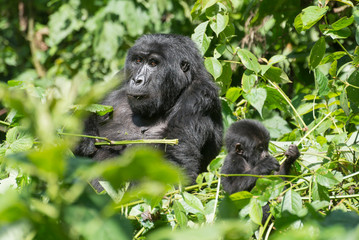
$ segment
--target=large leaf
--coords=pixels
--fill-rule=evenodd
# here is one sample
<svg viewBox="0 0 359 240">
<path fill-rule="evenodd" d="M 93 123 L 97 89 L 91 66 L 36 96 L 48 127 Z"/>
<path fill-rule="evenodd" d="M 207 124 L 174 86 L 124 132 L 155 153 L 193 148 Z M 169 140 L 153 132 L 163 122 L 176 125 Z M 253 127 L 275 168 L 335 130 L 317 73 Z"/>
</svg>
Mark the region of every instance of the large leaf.
<svg viewBox="0 0 359 240">
<path fill-rule="evenodd" d="M 256 198 L 252 198 L 250 202 L 250 208 L 249 215 L 251 220 L 255 223 L 259 225 L 261 225 L 262 219 L 262 208 L 259 202 Z"/>
<path fill-rule="evenodd" d="M 261 116 L 262 116 L 262 109 L 267 96 L 267 93 L 265 89 L 263 88 L 253 88 L 250 92 L 244 95 L 245 99 L 256 109 Z"/>
<path fill-rule="evenodd" d="M 206 35 L 206 30 L 209 23 L 209 21 L 206 21 L 202 23 L 195 28 L 194 32 L 191 37 L 193 41 L 197 44 L 202 54 L 203 56 L 209 47 L 211 39 Z"/>
<path fill-rule="evenodd" d="M 357 106 L 359 106 L 359 70 L 355 70 L 348 79 L 348 83 L 351 85 L 347 87 L 347 95 L 349 100 Z"/>
<path fill-rule="evenodd" d="M 19 127 L 15 127 L 8 130 L 8 131 L 6 135 L 6 142 L 4 146 L 6 148 L 5 155 L 7 155 L 13 153 L 22 152 L 30 149 L 33 145 L 33 141 L 32 137 Z"/>
<path fill-rule="evenodd" d="M 299 32 L 304 31 L 309 29 L 317 23 L 326 13 L 329 8 L 328 7 L 322 8 L 321 8 L 317 6 L 311 6 L 302 10 L 302 12 L 295 18 L 294 25 L 297 31 Z"/>
<path fill-rule="evenodd" d="M 182 193 L 182 194 L 184 201 L 192 210 L 186 209 L 193 213 L 199 213 L 197 212 L 204 214 L 204 207 L 201 201 L 195 196 L 189 193 L 185 192 Z"/>
<path fill-rule="evenodd" d="M 258 79 L 257 75 L 252 71 L 247 69 L 243 74 L 242 77 L 242 85 L 243 91 L 247 93 L 248 92 L 253 88 L 255 84 Z"/>
<path fill-rule="evenodd" d="M 256 73 L 257 73 L 261 70 L 260 65 L 258 62 L 257 58 L 249 51 L 245 49 L 239 49 L 237 53 L 238 57 L 239 57 L 242 63 L 246 68 L 255 72 Z"/>
<path fill-rule="evenodd" d="M 177 221 L 180 226 L 184 228 L 185 227 L 187 227 L 188 220 L 186 214 L 186 212 L 182 205 L 179 201 L 174 201 L 173 208 L 175 215 Z"/>
<path fill-rule="evenodd" d="M 282 204 L 282 212 L 285 211 L 287 211 L 293 214 L 298 214 L 299 212 L 302 208 L 302 201 L 300 195 L 296 192 L 291 189 L 292 190 L 287 191 L 285 195 L 284 196 Z"/>
<path fill-rule="evenodd" d="M 124 28 L 122 26 L 111 21 L 106 21 L 101 29 L 101 33 L 98 39 L 97 43 L 94 47 L 95 53 L 99 56 L 107 60 L 111 60 L 115 57 L 117 53 L 117 49 L 118 49 L 121 43 L 120 39 L 121 40 L 120 36 L 122 36 L 124 32 Z"/>
<path fill-rule="evenodd" d="M 329 92 L 330 90 L 328 86 L 328 79 L 319 69 L 315 69 L 315 75 L 316 87 L 318 90 L 319 97 L 320 96 L 326 96 Z"/>
<path fill-rule="evenodd" d="M 331 188 L 339 184 L 342 180 L 342 176 L 341 174 L 335 175 L 330 171 L 326 169 L 321 169 L 317 171 L 316 176 L 316 180 L 319 184 L 328 188 Z"/>
<path fill-rule="evenodd" d="M 352 24 L 354 20 L 354 16 L 350 16 L 352 17 L 347 18 L 349 17 L 344 17 L 335 22 L 331 25 L 334 30 L 339 30 L 344 28 L 347 27 Z"/>
<path fill-rule="evenodd" d="M 212 75 L 215 79 L 216 79 L 221 76 L 222 72 L 222 66 L 220 62 L 216 59 L 212 57 L 210 57 L 205 59 L 204 64 L 206 68 Z"/>
<path fill-rule="evenodd" d="M 319 64 L 323 58 L 325 53 L 326 48 L 325 37 L 321 37 L 314 45 L 312 49 L 311 50 L 309 58 L 309 66 L 312 70 L 316 68 Z"/>
<path fill-rule="evenodd" d="M 217 36 L 225 29 L 228 23 L 229 19 L 228 15 L 226 14 L 223 15 L 223 14 L 218 13 L 212 21 L 211 20 L 210 26 L 214 32 L 215 32 Z"/>
<path fill-rule="evenodd" d="M 265 78 L 274 82 L 279 83 L 289 83 L 291 82 L 288 77 L 286 73 L 280 68 L 272 66 L 265 72 L 264 77 Z"/>
<path fill-rule="evenodd" d="M 241 94 L 241 89 L 237 87 L 232 87 L 231 89 L 230 87 L 226 93 L 226 97 L 229 101 L 234 102 L 238 99 Z"/>
</svg>

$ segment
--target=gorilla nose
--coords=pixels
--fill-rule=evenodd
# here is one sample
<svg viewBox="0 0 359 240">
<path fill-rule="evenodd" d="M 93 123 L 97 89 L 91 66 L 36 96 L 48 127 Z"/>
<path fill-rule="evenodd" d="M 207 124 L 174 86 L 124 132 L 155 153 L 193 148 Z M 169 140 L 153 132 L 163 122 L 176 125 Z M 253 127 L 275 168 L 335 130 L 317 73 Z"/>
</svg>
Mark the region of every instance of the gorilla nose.
<svg viewBox="0 0 359 240">
<path fill-rule="evenodd" d="M 142 78 L 135 78 L 137 79 L 133 79 L 134 84 L 137 85 L 142 85 L 144 81 Z"/>
</svg>

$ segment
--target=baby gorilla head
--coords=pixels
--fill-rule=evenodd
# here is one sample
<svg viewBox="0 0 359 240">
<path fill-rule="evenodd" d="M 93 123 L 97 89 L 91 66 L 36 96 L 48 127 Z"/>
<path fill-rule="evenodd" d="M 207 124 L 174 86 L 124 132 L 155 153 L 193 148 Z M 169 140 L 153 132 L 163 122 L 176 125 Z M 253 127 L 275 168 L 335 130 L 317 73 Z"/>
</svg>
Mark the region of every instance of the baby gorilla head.
<svg viewBox="0 0 359 240">
<path fill-rule="evenodd" d="M 243 174 L 264 175 L 268 175 L 274 170 L 279 170 L 279 163 L 274 157 L 269 154 L 268 149 L 270 138 L 269 132 L 260 122 L 252 120 L 241 120 L 231 125 L 227 132 L 225 141 L 228 154 L 224 162 L 222 169 L 222 173 L 229 174 Z M 227 192 L 232 193 L 245 190 L 250 191 L 254 186 L 256 181 L 256 177 L 224 177 L 222 182 L 224 188 Z"/>
</svg>

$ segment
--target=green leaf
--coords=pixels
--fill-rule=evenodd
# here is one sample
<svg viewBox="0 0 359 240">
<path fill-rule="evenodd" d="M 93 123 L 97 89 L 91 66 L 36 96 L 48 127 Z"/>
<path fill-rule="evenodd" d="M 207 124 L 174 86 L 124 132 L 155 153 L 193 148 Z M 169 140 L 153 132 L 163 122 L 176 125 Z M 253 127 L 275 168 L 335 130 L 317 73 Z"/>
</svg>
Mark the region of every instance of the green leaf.
<svg viewBox="0 0 359 240">
<path fill-rule="evenodd" d="M 182 195 L 185 202 L 186 204 L 187 202 L 188 206 L 196 210 L 196 212 L 191 212 L 194 213 L 198 212 L 204 214 L 204 208 L 202 202 L 195 196 L 187 192 L 183 192 Z"/>
<path fill-rule="evenodd" d="M 347 18 L 349 17 L 344 17 L 335 22 L 331 25 L 334 30 L 339 30 L 344 28 L 347 27 L 352 24 L 354 20 L 354 16 L 350 16 L 352 17 Z"/>
<path fill-rule="evenodd" d="M 347 90 L 347 94 L 349 101 L 353 103 L 357 106 L 359 106 L 359 70 L 355 70 L 350 76 L 347 81 L 352 86 L 348 86 L 346 90 Z"/>
<path fill-rule="evenodd" d="M 221 76 L 222 72 L 222 66 L 220 62 L 215 58 L 214 57 L 210 57 L 205 59 L 204 64 L 207 70 L 211 73 L 214 78 L 215 79 L 216 79 Z"/>
<path fill-rule="evenodd" d="M 302 10 L 302 12 L 295 18 L 294 25 L 297 31 L 299 32 L 304 31 L 309 29 L 313 26 L 325 15 L 329 8 L 330 7 L 321 8 L 317 6 L 311 6 Z"/>
<path fill-rule="evenodd" d="M 316 181 L 321 185 L 328 188 L 331 188 L 339 184 L 342 180 L 342 176 L 334 176 L 334 174 L 330 171 L 327 169 L 320 168 L 316 173 Z"/>
<path fill-rule="evenodd" d="M 251 220 L 255 223 L 259 225 L 261 225 L 262 219 L 262 208 L 259 202 L 256 198 L 252 198 L 250 202 L 250 206 L 249 215 Z"/>
<path fill-rule="evenodd" d="M 318 65 L 326 64 L 324 63 L 332 62 L 341 58 L 346 55 L 347 55 L 346 52 L 342 51 L 338 51 L 333 53 L 332 53 L 323 58 L 320 64 Z"/>
<path fill-rule="evenodd" d="M 216 79 L 216 82 L 219 87 L 220 85 L 221 91 L 221 95 L 225 94 L 230 86 L 232 81 L 232 71 L 230 63 L 226 62 L 228 63 L 224 63 L 224 64 L 222 67 L 222 73 L 220 77 Z"/>
<path fill-rule="evenodd" d="M 328 80 L 326 76 L 318 69 L 315 69 L 315 76 L 316 88 L 318 91 L 319 96 L 327 96 L 330 90 L 328 86 Z"/>
<path fill-rule="evenodd" d="M 312 49 L 311 50 L 309 58 L 309 66 L 311 70 L 315 69 L 319 64 L 323 58 L 325 53 L 326 48 L 325 37 L 321 37 L 314 45 Z"/>
<path fill-rule="evenodd" d="M 219 13 L 218 13 L 214 19 L 210 22 L 210 26 L 214 32 L 215 32 L 217 36 L 225 29 L 228 23 L 229 19 L 228 15 L 227 14 L 223 15 Z"/>
<path fill-rule="evenodd" d="M 329 36 L 333 39 L 343 39 L 348 38 L 351 34 L 351 30 L 347 27 L 344 28 L 339 30 L 334 30 L 330 28 L 320 28 L 324 35 Z"/>
<path fill-rule="evenodd" d="M 286 57 L 285 55 L 275 55 L 271 57 L 268 62 L 268 65 L 272 65 L 283 61 L 287 58 Z"/>
<path fill-rule="evenodd" d="M 257 58 L 249 51 L 245 49 L 239 49 L 237 53 L 238 57 L 240 58 L 242 63 L 246 68 L 255 72 L 255 73 L 259 73 L 260 69 L 261 71 L 260 65 L 258 62 Z"/>
<path fill-rule="evenodd" d="M 359 25 L 359 6 L 355 6 L 354 11 L 353 9 L 353 13 L 354 19 L 357 25 Z"/>
<path fill-rule="evenodd" d="M 109 60 L 111 60 L 116 57 L 117 51 L 121 43 L 121 36 L 123 36 L 124 31 L 125 31 L 121 24 L 120 25 L 111 21 L 106 21 L 101 29 L 101 32 L 97 42 L 94 47 L 96 49 L 94 49 L 96 54 L 104 59 Z"/>
<path fill-rule="evenodd" d="M 359 26 L 357 26 L 355 32 L 355 39 L 358 46 L 359 44 Z"/>
<path fill-rule="evenodd" d="M 209 47 L 211 40 L 206 34 L 206 30 L 209 23 L 209 21 L 205 21 L 199 25 L 194 29 L 194 32 L 191 37 L 193 41 L 197 44 L 202 54 L 203 56 Z"/>
<path fill-rule="evenodd" d="M 200 0 L 202 7 L 202 11 L 203 11 L 212 6 L 218 2 L 218 0 L 202 0 L 201 2 Z"/>
<path fill-rule="evenodd" d="M 265 72 L 264 77 L 264 78 L 272 81 L 278 83 L 289 83 L 291 82 L 288 77 L 286 73 L 280 68 L 272 66 Z"/>
<path fill-rule="evenodd" d="M 248 93 L 254 86 L 258 79 L 257 75 L 252 71 L 247 69 L 242 76 L 242 87 L 244 92 Z"/>
<path fill-rule="evenodd" d="M 337 67 L 337 60 L 336 60 L 334 61 L 333 61 L 331 65 L 329 70 L 329 74 L 334 78 L 336 77 Z"/>
<path fill-rule="evenodd" d="M 314 181 L 313 184 L 312 195 L 313 201 L 320 201 L 324 200 L 325 201 L 329 201 L 329 193 L 327 188 L 317 183 L 317 181 Z"/>
<path fill-rule="evenodd" d="M 341 92 L 340 99 L 340 105 L 347 116 L 349 116 L 350 112 L 348 98 L 346 90 L 344 90 Z"/>
<path fill-rule="evenodd" d="M 28 134 L 20 127 L 16 127 L 9 129 L 7 133 L 6 134 L 6 145 L 5 143 L 6 150 L 5 155 L 11 154 L 13 153 L 22 152 L 31 149 L 33 145 L 33 138 Z"/>
<path fill-rule="evenodd" d="M 182 205 L 179 201 L 174 201 L 173 206 L 173 208 L 175 215 L 177 221 L 180 226 L 180 227 L 184 228 L 187 227 L 188 220 L 186 214 L 186 212 Z"/>
<path fill-rule="evenodd" d="M 295 214 L 297 215 L 302 208 L 302 203 L 301 196 L 296 192 L 291 189 L 292 190 L 287 191 L 283 198 L 282 207 L 282 212 L 285 211 L 287 211 L 291 213 L 291 214 Z"/>
<path fill-rule="evenodd" d="M 334 0 L 350 6 L 353 7 L 354 7 L 353 3 L 349 0 Z"/>
<path fill-rule="evenodd" d="M 77 12 L 78 6 L 72 6 L 75 4 L 64 4 L 49 17 L 49 25 L 48 23 L 49 29 L 49 45 L 54 46 L 58 44 L 69 35 L 74 31 L 79 30 L 83 25 L 85 21 L 81 21 L 76 17 L 81 13 Z"/>
<path fill-rule="evenodd" d="M 263 88 L 253 88 L 250 92 L 244 95 L 245 99 L 257 110 L 261 117 L 262 117 L 262 109 L 264 105 L 265 99 L 266 101 L 267 94 L 266 90 Z"/>
<path fill-rule="evenodd" d="M 76 110 L 84 110 L 90 112 L 95 113 L 101 116 L 103 116 L 108 113 L 113 111 L 113 107 L 108 105 L 94 104 L 92 104 L 85 107 L 84 107 L 80 105 L 76 105 L 74 106 Z"/>
<path fill-rule="evenodd" d="M 226 97 L 229 101 L 234 102 L 238 99 L 241 94 L 241 89 L 237 87 L 232 87 L 231 89 L 230 87 L 226 93 Z"/>
</svg>

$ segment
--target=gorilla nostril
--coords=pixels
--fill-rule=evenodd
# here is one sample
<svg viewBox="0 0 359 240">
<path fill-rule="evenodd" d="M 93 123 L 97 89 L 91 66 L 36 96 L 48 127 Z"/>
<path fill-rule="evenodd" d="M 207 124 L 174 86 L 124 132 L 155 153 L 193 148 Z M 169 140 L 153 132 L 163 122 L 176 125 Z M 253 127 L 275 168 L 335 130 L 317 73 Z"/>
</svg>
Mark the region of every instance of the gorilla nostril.
<svg viewBox="0 0 359 240">
<path fill-rule="evenodd" d="M 139 78 L 140 79 L 133 79 L 133 81 L 136 85 L 140 85 L 144 82 L 143 79 Z"/>
</svg>

